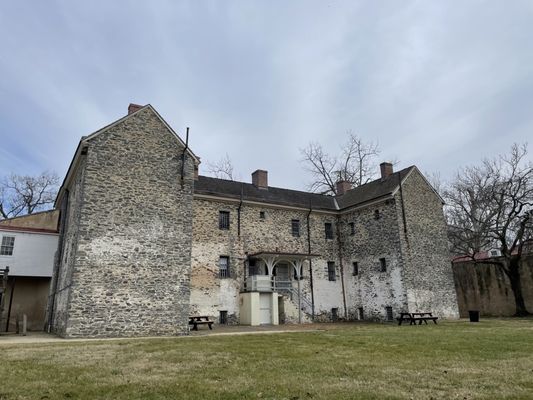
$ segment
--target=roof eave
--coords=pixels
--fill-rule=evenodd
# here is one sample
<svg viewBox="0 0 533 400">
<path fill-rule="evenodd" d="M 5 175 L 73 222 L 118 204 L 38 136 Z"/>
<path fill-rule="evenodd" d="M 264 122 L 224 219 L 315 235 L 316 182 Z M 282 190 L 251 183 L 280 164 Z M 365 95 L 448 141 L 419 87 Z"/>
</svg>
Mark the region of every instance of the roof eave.
<svg viewBox="0 0 533 400">
<path fill-rule="evenodd" d="M 418 168 L 414 165 L 410 167 L 409 166 L 410 170 L 402 180 L 401 178 L 401 184 L 402 186 L 412 173 L 416 170 L 425 182 L 431 189 L 440 200 L 444 206 L 445 202 L 441 195 L 439 194 Z M 392 194 L 394 197 L 399 190 L 400 188 L 400 185 L 398 185 L 394 191 L 393 190 Z"/>
<path fill-rule="evenodd" d="M 85 137 L 83 137 L 79 142 L 74 155 L 73 159 L 72 159 L 64 179 L 61 185 L 55 200 L 54 203 L 54 208 L 57 208 L 57 206 L 60 202 L 63 196 L 65 188 L 69 185 L 73 174 L 78 165 L 80 157 L 84 142 Z"/>
</svg>

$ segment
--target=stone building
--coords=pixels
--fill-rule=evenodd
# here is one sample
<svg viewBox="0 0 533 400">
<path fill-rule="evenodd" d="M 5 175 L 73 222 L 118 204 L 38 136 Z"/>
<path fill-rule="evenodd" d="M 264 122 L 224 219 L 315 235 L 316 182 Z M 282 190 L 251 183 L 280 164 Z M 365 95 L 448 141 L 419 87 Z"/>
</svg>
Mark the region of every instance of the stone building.
<svg viewBox="0 0 533 400">
<path fill-rule="evenodd" d="M 443 318 L 458 318 L 457 304 L 447 246 L 442 200 L 415 166 L 394 173 L 389 163 L 381 164 L 381 178 L 352 190 L 346 182 L 339 182 L 339 195 L 334 197 L 268 186 L 268 171 L 258 170 L 252 174 L 252 184 L 198 176 L 199 159 L 149 104 L 143 107 L 131 105 L 127 116 L 81 140 L 57 199 L 56 207 L 61 210 L 60 237 L 50 294 L 49 329 L 63 336 L 125 336 L 186 333 L 189 315 L 206 315 L 222 323 L 254 324 L 355 319 L 389 320 L 402 311 L 431 311 Z"/>
</svg>

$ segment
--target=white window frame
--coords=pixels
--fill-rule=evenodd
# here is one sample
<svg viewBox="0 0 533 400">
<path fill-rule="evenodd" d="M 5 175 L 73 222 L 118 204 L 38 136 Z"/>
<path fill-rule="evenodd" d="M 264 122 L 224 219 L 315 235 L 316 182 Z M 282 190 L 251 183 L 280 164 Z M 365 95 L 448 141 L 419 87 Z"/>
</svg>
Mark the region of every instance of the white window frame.
<svg viewBox="0 0 533 400">
<path fill-rule="evenodd" d="M 14 252 L 15 242 L 16 237 L 12 235 L 2 235 L 2 239 L 0 243 L 0 256 L 13 256 Z M 11 239 L 10 244 L 7 244 L 10 239 Z"/>
</svg>

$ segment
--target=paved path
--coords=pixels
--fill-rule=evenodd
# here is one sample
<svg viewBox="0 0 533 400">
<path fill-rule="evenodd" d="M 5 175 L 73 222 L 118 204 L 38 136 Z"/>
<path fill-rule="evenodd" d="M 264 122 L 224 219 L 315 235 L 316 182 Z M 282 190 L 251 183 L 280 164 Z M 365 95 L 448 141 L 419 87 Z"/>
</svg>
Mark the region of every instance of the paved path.
<svg viewBox="0 0 533 400">
<path fill-rule="evenodd" d="M 42 343 L 65 343 L 87 341 L 110 340 L 135 340 L 158 339 L 190 338 L 208 336 L 242 335 L 253 334 L 272 334 L 292 332 L 321 331 L 333 330 L 356 324 L 346 323 L 315 323 L 311 324 L 296 324 L 256 326 L 243 326 L 237 325 L 233 326 L 221 325 L 214 325 L 213 330 L 210 330 L 206 327 L 197 331 L 191 331 L 188 336 L 168 336 L 150 337 L 128 338 L 95 338 L 91 339 L 83 338 L 64 339 L 52 334 L 41 332 L 28 332 L 27 336 L 12 334 L 4 334 L 0 335 L 0 346 L 5 345 Z"/>
</svg>

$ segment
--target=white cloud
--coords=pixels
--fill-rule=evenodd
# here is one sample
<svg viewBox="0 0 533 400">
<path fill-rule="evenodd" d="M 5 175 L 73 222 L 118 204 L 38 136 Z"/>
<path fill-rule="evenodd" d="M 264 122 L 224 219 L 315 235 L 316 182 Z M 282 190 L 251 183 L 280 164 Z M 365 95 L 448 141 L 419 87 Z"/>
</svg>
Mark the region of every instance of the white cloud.
<svg viewBox="0 0 533 400">
<path fill-rule="evenodd" d="M 119 3 L 97 1 L 88 3 L 59 2 L 55 5 L 22 2 L 7 4 L 0 16 L 0 34 L 3 50 L 0 56 L 0 170 L 21 172 L 50 169 L 65 173 L 79 138 L 124 115 L 129 102 L 152 103 L 179 133 L 191 126 L 191 145 L 200 158 L 214 160 L 228 152 L 245 181 L 256 167 L 270 170 L 270 181 L 277 186 L 304 188 L 305 174 L 299 163 L 299 148 L 316 139 L 335 152 L 350 128 L 368 140 L 380 140 L 384 159 L 398 158 L 404 166 L 417 163 L 424 171 L 439 171 L 448 176 L 458 167 L 505 150 L 514 141 L 524 142 L 531 135 L 533 96 L 533 49 L 531 20 L 533 9 L 529 2 L 445 2 L 267 2 L 133 2 Z"/>
</svg>

